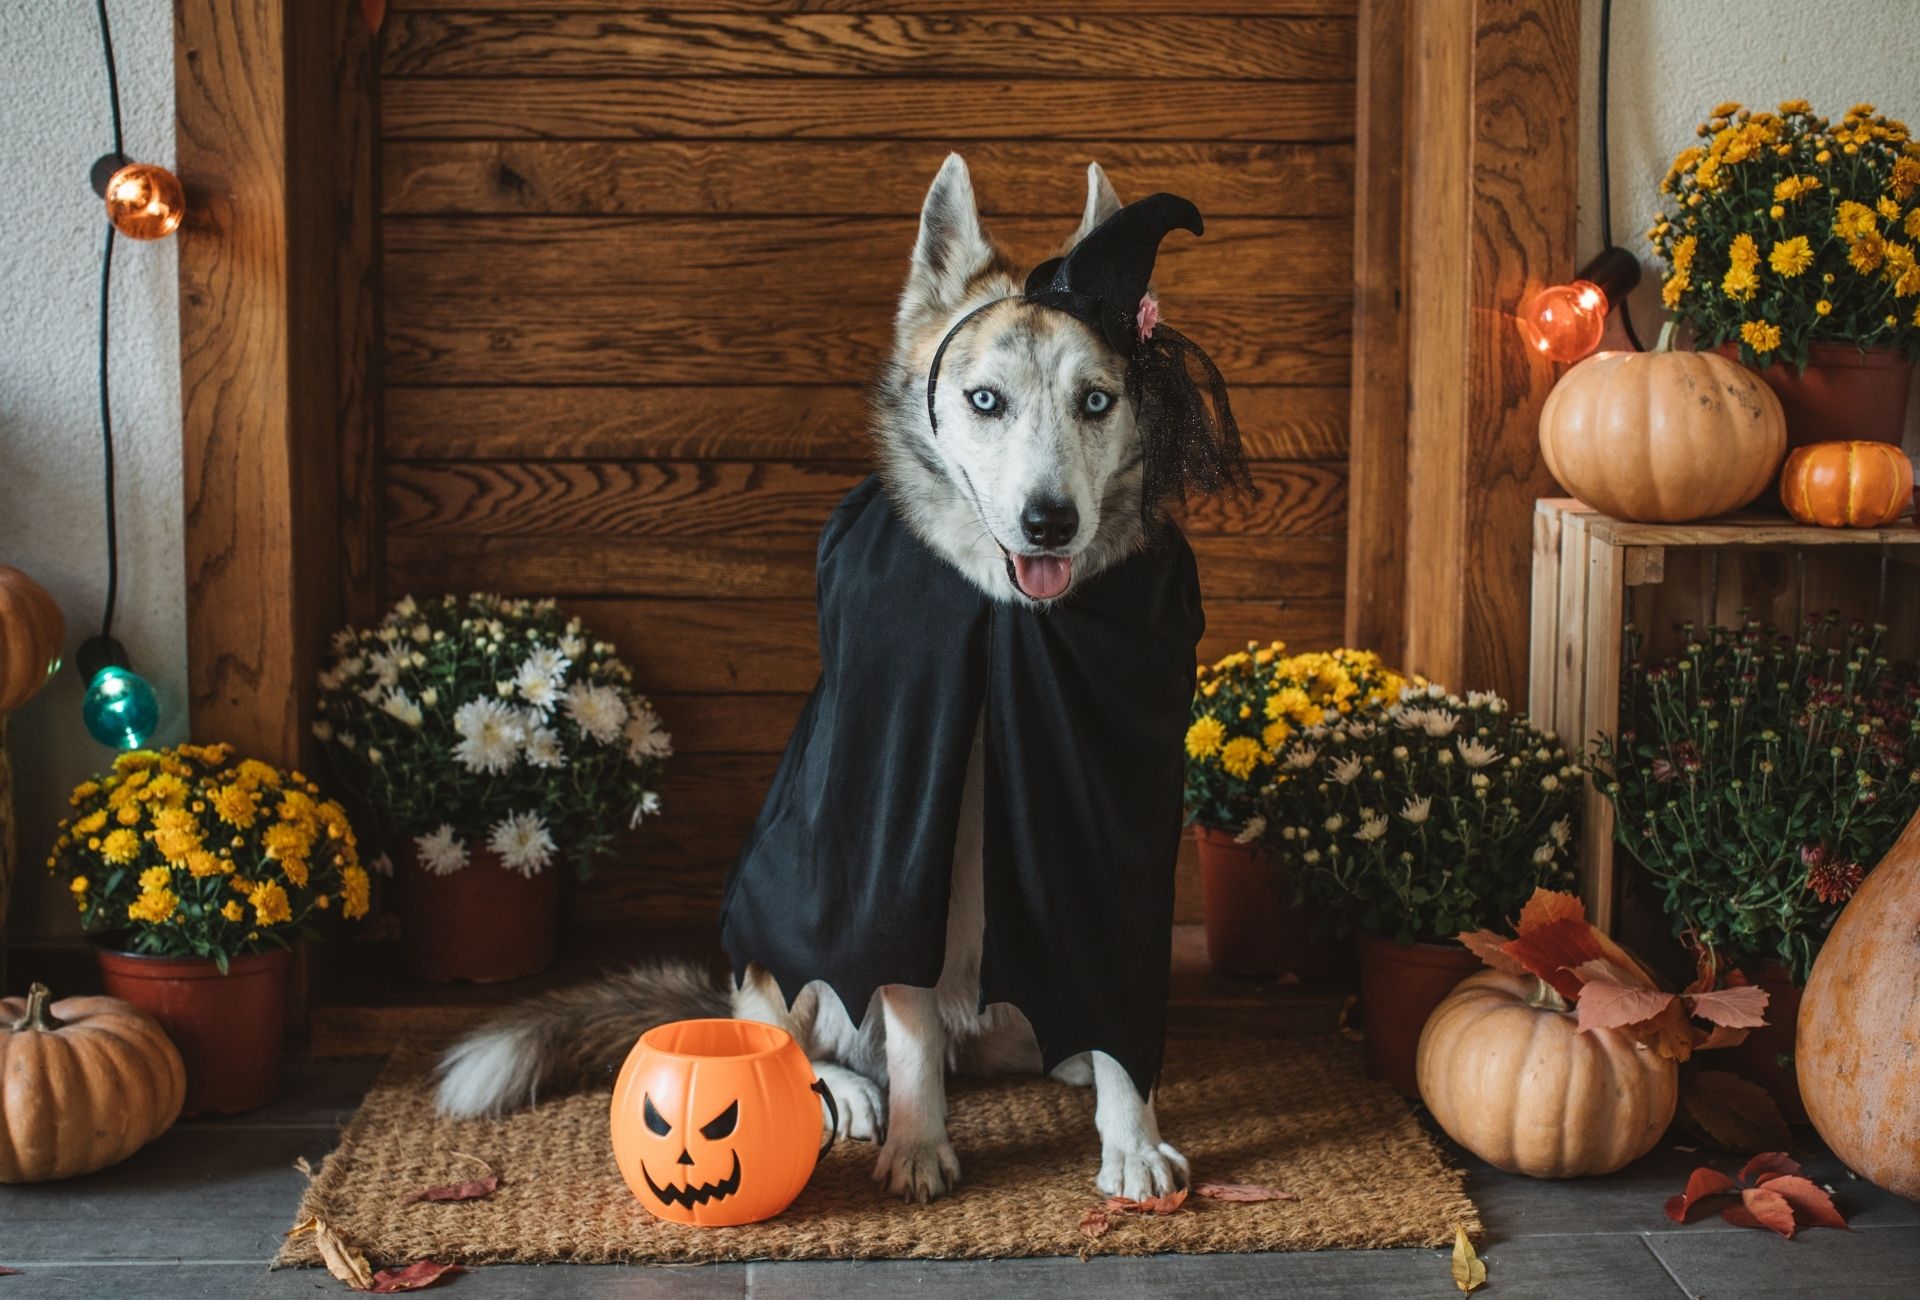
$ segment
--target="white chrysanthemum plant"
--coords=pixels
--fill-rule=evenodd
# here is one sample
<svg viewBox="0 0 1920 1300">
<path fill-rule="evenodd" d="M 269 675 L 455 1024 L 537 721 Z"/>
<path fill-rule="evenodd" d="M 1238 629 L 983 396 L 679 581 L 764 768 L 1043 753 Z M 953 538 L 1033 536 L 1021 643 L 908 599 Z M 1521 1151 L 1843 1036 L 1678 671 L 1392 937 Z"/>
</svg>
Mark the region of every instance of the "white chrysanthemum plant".
<svg viewBox="0 0 1920 1300">
<path fill-rule="evenodd" d="M 467 868 L 483 848 L 498 856 L 502 866 L 530 877 L 563 862 L 584 879 L 596 858 L 610 852 L 617 833 L 660 811 L 659 788 L 672 740 L 611 644 L 593 638 L 578 618 L 567 618 L 550 602 L 475 595 L 399 601 L 376 627 L 342 630 L 333 639 L 334 660 L 320 675 L 315 734 L 326 744 L 338 771 L 382 824 L 390 845 L 411 844 L 421 869 L 443 877 Z"/>
<path fill-rule="evenodd" d="M 1552 734 L 1540 731 L 1496 694 L 1474 692 L 1463 699 L 1436 685 L 1408 686 L 1386 711 L 1299 730 L 1277 756 L 1275 779 L 1263 789 L 1258 824 L 1250 829 L 1279 855 L 1303 898 L 1317 902 L 1331 928 L 1343 934 L 1355 928 L 1403 943 L 1449 940 L 1464 930 L 1503 927 L 1538 887 L 1561 888 L 1571 883 L 1581 771 Z"/>
</svg>

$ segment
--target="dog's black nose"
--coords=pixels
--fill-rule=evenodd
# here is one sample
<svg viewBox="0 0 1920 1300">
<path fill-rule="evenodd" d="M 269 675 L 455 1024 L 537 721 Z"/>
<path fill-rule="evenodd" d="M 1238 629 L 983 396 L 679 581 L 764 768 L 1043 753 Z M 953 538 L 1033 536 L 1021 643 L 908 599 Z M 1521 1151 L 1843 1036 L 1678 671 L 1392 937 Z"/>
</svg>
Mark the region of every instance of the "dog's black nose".
<svg viewBox="0 0 1920 1300">
<path fill-rule="evenodd" d="M 1079 517 L 1077 509 L 1071 502 L 1057 499 L 1036 499 L 1029 502 L 1021 517 L 1022 529 L 1027 540 L 1034 545 L 1046 547 L 1061 547 L 1071 542 L 1079 527 Z"/>
</svg>

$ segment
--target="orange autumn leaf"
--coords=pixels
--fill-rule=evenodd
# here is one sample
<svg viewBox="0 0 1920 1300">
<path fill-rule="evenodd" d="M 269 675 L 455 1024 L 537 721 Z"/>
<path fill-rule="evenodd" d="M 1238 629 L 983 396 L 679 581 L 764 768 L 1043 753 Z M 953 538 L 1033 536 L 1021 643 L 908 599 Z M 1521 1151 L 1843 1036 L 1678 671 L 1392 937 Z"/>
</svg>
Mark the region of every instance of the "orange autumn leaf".
<svg viewBox="0 0 1920 1300">
<path fill-rule="evenodd" d="M 1749 1187 L 1741 1190 L 1741 1203 L 1726 1205 L 1720 1214 L 1726 1222 L 1745 1227 L 1763 1227 L 1790 1239 L 1794 1235 L 1796 1224 L 1792 1207 L 1783 1196 L 1764 1187 Z"/>
<path fill-rule="evenodd" d="M 1769 994 L 1759 986 L 1744 985 L 1687 994 L 1686 1000 L 1692 1015 L 1730 1029 L 1749 1029 L 1766 1025 L 1764 1013 L 1769 1001 Z"/>
<path fill-rule="evenodd" d="M 1086 1211 L 1079 1225 L 1079 1231 L 1088 1238 L 1098 1238 L 1107 1234 L 1112 1226 L 1111 1216 L 1106 1209 L 1096 1207 Z"/>
<path fill-rule="evenodd" d="M 466 1271 L 458 1265 L 437 1263 L 433 1261 L 418 1261 L 403 1268 L 385 1269 L 374 1275 L 372 1285 L 364 1289 L 369 1294 L 391 1294 L 421 1290 L 432 1286 L 449 1275 Z"/>
<path fill-rule="evenodd" d="M 1800 1163 L 1783 1151 L 1769 1151 L 1754 1155 L 1741 1170 L 1739 1176 L 1744 1181 L 1758 1182 L 1769 1175 L 1796 1175 L 1804 1172 Z"/>
<path fill-rule="evenodd" d="M 1796 1174 L 1766 1174 L 1759 1179 L 1759 1186 L 1782 1197 L 1792 1208 L 1796 1222 L 1803 1225 L 1849 1230 L 1848 1223 L 1835 1206 L 1829 1193 L 1806 1177 Z"/>
<path fill-rule="evenodd" d="M 1516 928 L 1517 933 L 1524 934 L 1531 929 L 1557 921 L 1568 920 L 1585 924 L 1587 920 L 1581 900 L 1575 895 L 1538 887 L 1522 909 Z"/>
<path fill-rule="evenodd" d="M 1577 1003 L 1578 1030 L 1582 1032 L 1626 1028 L 1652 1020 L 1673 1005 L 1676 995 L 1658 990 L 1632 987 L 1601 978 L 1588 978 L 1580 988 Z"/>
<path fill-rule="evenodd" d="M 1528 973 L 1523 965 L 1504 951 L 1505 938 L 1490 930 L 1463 931 L 1457 936 L 1460 942 L 1487 965 L 1500 973 L 1518 976 Z"/>
<path fill-rule="evenodd" d="M 1189 1190 L 1183 1187 L 1165 1195 L 1138 1200 L 1117 1196 L 1108 1198 L 1106 1208 L 1116 1212 L 1155 1215 L 1166 1215 L 1180 1211 L 1189 1195 Z"/>
<path fill-rule="evenodd" d="M 1742 1169 L 1739 1181 L 1706 1166 L 1694 1170 L 1684 1192 L 1669 1199 L 1665 1208 L 1668 1216 L 1678 1222 L 1687 1223 L 1690 1212 L 1707 1202 L 1737 1195 L 1739 1201 L 1722 1206 L 1721 1218 L 1735 1226 L 1765 1228 L 1790 1239 L 1801 1225 L 1848 1229 L 1847 1222 L 1834 1205 L 1828 1192 L 1801 1174 L 1799 1164 L 1783 1151 L 1758 1154 Z"/>
<path fill-rule="evenodd" d="M 1685 1223 L 1691 1211 L 1710 1198 L 1736 1191 L 1737 1183 L 1725 1173 L 1701 1166 L 1693 1171 L 1683 1192 L 1669 1198 L 1664 1207 L 1667 1217 L 1679 1223 Z"/>
<path fill-rule="evenodd" d="M 1259 1185 L 1240 1184 L 1200 1183 L 1193 1187 L 1194 1195 L 1207 1199 L 1229 1202 L 1252 1203 L 1298 1199 L 1293 1193 L 1278 1189 Z"/>
<path fill-rule="evenodd" d="M 1502 946 L 1502 951 L 1569 1001 L 1577 1000 L 1583 980 L 1574 969 L 1589 960 L 1608 956 L 1594 940 L 1595 930 L 1583 920 L 1563 918 L 1532 925 Z"/>
<path fill-rule="evenodd" d="M 377 35 L 383 24 L 386 8 L 386 0 L 360 0 L 360 6 L 363 18 L 369 30 Z"/>
</svg>

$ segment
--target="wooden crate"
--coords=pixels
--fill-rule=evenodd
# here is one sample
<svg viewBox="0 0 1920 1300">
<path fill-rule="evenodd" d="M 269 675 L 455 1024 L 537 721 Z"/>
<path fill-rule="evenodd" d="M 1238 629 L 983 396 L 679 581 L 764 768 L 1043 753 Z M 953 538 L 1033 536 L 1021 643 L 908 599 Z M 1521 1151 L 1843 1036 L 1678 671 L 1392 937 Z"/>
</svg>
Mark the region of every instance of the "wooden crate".
<svg viewBox="0 0 1920 1300">
<path fill-rule="evenodd" d="M 1682 643 L 1682 624 L 1732 624 L 1745 612 L 1783 629 L 1837 608 L 1844 616 L 1888 624 L 1887 652 L 1896 659 L 1920 654 L 1920 529 L 1909 519 L 1894 527 L 1868 530 L 1808 528 L 1776 515 L 1744 514 L 1687 525 L 1642 524 L 1613 519 L 1573 499 L 1544 499 L 1535 503 L 1529 713 L 1538 724 L 1555 731 L 1570 750 L 1586 750 L 1598 734 L 1618 731 L 1621 675 L 1629 625 L 1641 632 L 1648 656 L 1668 655 Z M 1588 779 L 1586 783 L 1578 859 L 1583 899 L 1596 924 L 1649 948 L 1664 929 L 1633 874 L 1615 867 L 1613 808 Z"/>
</svg>

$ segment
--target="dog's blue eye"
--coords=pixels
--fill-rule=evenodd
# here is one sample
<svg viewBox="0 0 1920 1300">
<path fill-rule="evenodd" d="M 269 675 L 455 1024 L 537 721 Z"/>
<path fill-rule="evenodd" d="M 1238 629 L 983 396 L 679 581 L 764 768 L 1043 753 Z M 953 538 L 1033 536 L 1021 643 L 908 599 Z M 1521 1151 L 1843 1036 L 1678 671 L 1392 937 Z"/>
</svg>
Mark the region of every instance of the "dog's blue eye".
<svg viewBox="0 0 1920 1300">
<path fill-rule="evenodd" d="M 968 395 L 970 401 L 974 408 L 983 413 L 994 413 L 1000 409 L 1001 397 L 996 391 L 988 388 L 980 388 L 971 391 Z"/>
<path fill-rule="evenodd" d="M 1104 390 L 1094 389 L 1088 392 L 1083 400 L 1083 407 L 1088 414 L 1099 416 L 1108 412 L 1112 406 L 1113 396 Z"/>
</svg>

